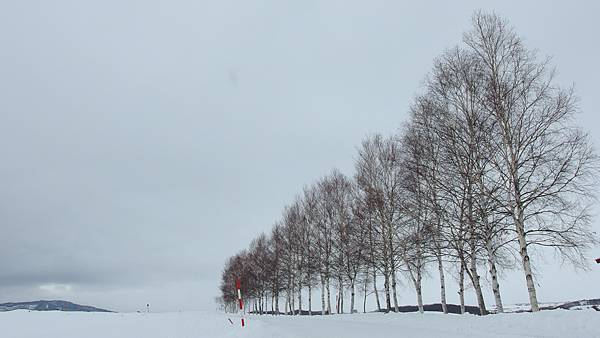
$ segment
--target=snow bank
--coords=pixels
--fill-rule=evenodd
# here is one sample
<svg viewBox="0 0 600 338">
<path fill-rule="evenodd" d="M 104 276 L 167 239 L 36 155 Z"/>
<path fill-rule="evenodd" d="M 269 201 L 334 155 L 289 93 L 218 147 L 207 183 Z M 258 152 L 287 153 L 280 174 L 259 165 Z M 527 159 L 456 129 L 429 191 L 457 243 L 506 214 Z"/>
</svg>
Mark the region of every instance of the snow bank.
<svg viewBox="0 0 600 338">
<path fill-rule="evenodd" d="M 135 338 L 242 337 L 304 338 L 315 337 L 371 338 L 382 337 L 534 337 L 600 337 L 600 313 L 592 310 L 573 311 L 557 310 L 538 313 L 515 313 L 480 317 L 472 315 L 445 315 L 437 313 L 369 314 L 299 317 L 248 316 L 248 326 L 244 328 L 239 327 L 239 316 L 216 313 L 197 312 L 140 314 L 136 313 L 84 313 L 17 311 L 0 313 L 0 331 L 3 338 L 19 338 L 59 337 L 64 338 Z M 229 318 L 237 325 L 230 325 Z"/>
</svg>

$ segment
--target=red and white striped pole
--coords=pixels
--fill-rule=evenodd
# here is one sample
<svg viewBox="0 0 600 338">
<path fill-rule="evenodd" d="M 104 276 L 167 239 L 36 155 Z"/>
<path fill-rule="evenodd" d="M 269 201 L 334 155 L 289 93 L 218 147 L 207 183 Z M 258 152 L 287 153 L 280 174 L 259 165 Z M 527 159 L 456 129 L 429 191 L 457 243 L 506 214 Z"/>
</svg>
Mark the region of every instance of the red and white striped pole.
<svg viewBox="0 0 600 338">
<path fill-rule="evenodd" d="M 239 304 L 239 308 L 241 316 L 241 326 L 244 327 L 245 325 L 243 314 L 243 301 L 241 295 L 241 283 L 239 279 L 236 279 L 236 287 L 238 296 Z"/>
</svg>

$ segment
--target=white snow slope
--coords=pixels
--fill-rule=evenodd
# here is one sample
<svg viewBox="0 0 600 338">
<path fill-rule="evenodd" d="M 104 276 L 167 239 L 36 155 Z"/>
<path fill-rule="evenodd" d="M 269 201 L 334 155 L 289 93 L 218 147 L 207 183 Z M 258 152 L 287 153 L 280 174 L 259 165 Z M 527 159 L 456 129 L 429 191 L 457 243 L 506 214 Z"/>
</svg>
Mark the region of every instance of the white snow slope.
<svg viewBox="0 0 600 338">
<path fill-rule="evenodd" d="M 330 338 L 387 337 L 439 337 L 443 338 L 458 337 L 600 337 L 600 313 L 592 310 L 572 311 L 563 310 L 545 311 L 538 313 L 517 313 L 480 317 L 472 315 L 445 315 L 437 313 L 366 314 L 302 317 L 248 316 L 246 328 L 239 327 L 239 316 L 207 312 L 153 313 L 148 314 L 130 313 L 29 312 L 25 310 L 0 313 L 0 338 L 36 338 L 45 337 L 78 338 L 82 337 L 95 338 L 170 338 L 225 337 L 259 337 L 296 338 L 325 337 Z M 235 325 L 228 321 L 229 316 Z"/>
</svg>

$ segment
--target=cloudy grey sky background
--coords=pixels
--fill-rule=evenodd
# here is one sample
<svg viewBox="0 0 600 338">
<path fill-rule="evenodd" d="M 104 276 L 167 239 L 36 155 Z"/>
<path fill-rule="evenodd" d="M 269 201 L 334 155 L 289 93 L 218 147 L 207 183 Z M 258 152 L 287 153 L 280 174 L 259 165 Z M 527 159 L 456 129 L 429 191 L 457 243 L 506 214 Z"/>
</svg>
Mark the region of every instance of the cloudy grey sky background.
<svg viewBox="0 0 600 338">
<path fill-rule="evenodd" d="M 147 302 L 157 311 L 212 309 L 221 269 L 226 257 L 245 247 L 259 231 L 268 231 L 283 207 L 301 188 L 336 167 L 352 175 L 356 147 L 364 135 L 375 132 L 393 133 L 405 119 L 410 99 L 418 92 L 435 56 L 459 42 L 475 8 L 493 10 L 509 19 L 529 46 L 554 57 L 560 84 L 574 84 L 581 99 L 579 121 L 591 133 L 596 145 L 600 144 L 598 109 L 599 4 L 594 1 L 533 2 L 509 1 L 487 2 L 307 1 L 0 1 L 0 302 L 42 299 L 63 299 L 123 311 L 141 310 Z M 578 274 L 549 257 L 539 264 L 539 299 L 547 301 L 599 296 L 600 266 L 591 266 L 592 272 Z M 501 286 L 506 303 L 525 302 L 528 296 L 519 270 L 504 275 Z M 434 278 L 425 289 L 426 302 L 438 301 Z M 401 303 L 415 303 L 411 289 L 403 286 Z M 454 285 L 449 286 L 450 301 L 458 302 Z M 600 256 L 598 247 L 590 255 Z"/>
</svg>

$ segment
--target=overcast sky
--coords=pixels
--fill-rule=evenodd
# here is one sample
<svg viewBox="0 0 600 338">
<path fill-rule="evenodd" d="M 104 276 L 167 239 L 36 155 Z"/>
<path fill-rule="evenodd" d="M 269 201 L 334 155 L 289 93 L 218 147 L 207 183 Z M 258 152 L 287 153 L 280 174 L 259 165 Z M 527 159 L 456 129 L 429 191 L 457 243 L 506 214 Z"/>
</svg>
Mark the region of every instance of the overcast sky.
<svg viewBox="0 0 600 338">
<path fill-rule="evenodd" d="M 104 1 L 1 1 L 0 10 L 0 302 L 45 299 L 63 299 L 121 311 L 135 311 L 150 303 L 154 311 L 213 309 L 220 272 L 227 257 L 241 249 L 259 232 L 269 230 L 284 206 L 306 185 L 336 167 L 351 175 L 357 146 L 366 133 L 394 133 L 405 119 L 410 98 L 422 90 L 423 79 L 438 54 L 459 42 L 475 8 L 493 10 L 509 19 L 529 46 L 551 56 L 559 71 L 558 81 L 565 85 L 575 84 L 582 111 L 577 120 L 591 133 L 596 145 L 600 144 L 598 106 L 599 2 L 530 2 L 434 2 L 368 1 Z M 536 256 L 540 301 L 550 301 L 599 296 L 600 266 L 591 266 L 592 273 L 576 273 L 548 257 L 542 265 Z M 528 301 L 522 273 L 506 273 L 500 283 L 506 303 Z M 435 278 L 424 289 L 426 302 L 438 301 Z M 411 288 L 404 282 L 401 303 L 415 303 Z M 455 284 L 448 285 L 449 302 L 458 302 Z M 600 256 L 598 247 L 589 255 Z"/>
</svg>

